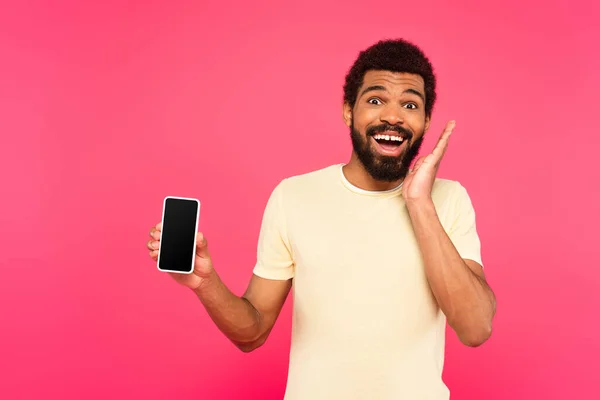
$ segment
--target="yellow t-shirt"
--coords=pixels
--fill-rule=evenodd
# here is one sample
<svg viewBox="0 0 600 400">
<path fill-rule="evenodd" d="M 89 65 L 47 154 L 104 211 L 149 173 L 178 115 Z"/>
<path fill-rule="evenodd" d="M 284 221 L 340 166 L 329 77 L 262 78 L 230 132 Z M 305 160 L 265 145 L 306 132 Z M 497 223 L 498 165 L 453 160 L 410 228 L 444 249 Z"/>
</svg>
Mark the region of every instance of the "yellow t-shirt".
<svg viewBox="0 0 600 400">
<path fill-rule="evenodd" d="M 258 258 L 254 273 L 260 277 L 279 280 L 293 278 L 293 319 L 289 369 L 285 400 L 392 400 L 449 399 L 449 391 L 442 379 L 446 320 L 429 289 L 420 252 L 401 193 L 401 186 L 388 191 L 372 192 L 355 187 L 346 180 L 340 165 L 332 165 L 322 169 L 282 180 L 274 189 L 266 206 L 259 237 Z M 474 210 L 466 190 L 458 182 L 437 178 L 431 194 L 442 224 L 461 256 L 482 263 Z"/>
</svg>

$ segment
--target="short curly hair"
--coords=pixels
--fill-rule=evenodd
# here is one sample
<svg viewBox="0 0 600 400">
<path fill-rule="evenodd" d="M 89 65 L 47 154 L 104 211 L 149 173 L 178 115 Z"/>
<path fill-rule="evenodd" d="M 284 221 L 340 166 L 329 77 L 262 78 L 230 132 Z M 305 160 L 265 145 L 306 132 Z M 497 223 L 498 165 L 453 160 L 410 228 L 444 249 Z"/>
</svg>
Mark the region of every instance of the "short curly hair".
<svg viewBox="0 0 600 400">
<path fill-rule="evenodd" d="M 360 52 L 358 57 L 345 77 L 344 92 L 344 102 L 353 107 L 357 99 L 358 90 L 362 85 L 365 73 L 370 70 L 380 70 L 418 74 L 423 78 L 425 91 L 425 115 L 430 118 L 436 99 L 436 79 L 432 65 L 421 49 L 414 44 L 403 39 L 382 40 Z"/>
</svg>

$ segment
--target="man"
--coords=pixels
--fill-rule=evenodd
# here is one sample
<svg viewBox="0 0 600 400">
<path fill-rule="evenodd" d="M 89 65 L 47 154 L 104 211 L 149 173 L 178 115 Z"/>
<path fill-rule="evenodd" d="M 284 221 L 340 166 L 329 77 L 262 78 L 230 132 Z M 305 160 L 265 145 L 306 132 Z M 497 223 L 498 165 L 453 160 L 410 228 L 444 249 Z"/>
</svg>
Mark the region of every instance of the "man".
<svg viewBox="0 0 600 400">
<path fill-rule="evenodd" d="M 286 400 L 350 399 L 449 399 L 449 391 L 442 380 L 446 320 L 466 346 L 479 346 L 489 338 L 495 309 L 495 298 L 484 277 L 474 211 L 467 192 L 458 182 L 435 177 L 454 126 L 454 121 L 447 124 L 432 153 L 417 160 L 413 168 L 409 168 L 429 127 L 435 98 L 435 79 L 431 65 L 419 48 L 403 40 L 380 41 L 361 53 L 347 75 L 344 90 L 343 118 L 350 131 L 353 149 L 349 162 L 281 180 L 274 189 L 266 206 L 259 237 L 257 262 L 247 290 L 242 297 L 235 296 L 219 278 L 210 256 L 206 238 L 200 233 L 197 244 L 196 269 L 192 275 L 172 274 L 175 280 L 194 291 L 219 329 L 244 352 L 253 351 L 265 342 L 292 287 L 294 295 L 292 339 Z M 160 224 L 151 229 L 150 256 L 156 260 L 161 228 Z"/>
</svg>

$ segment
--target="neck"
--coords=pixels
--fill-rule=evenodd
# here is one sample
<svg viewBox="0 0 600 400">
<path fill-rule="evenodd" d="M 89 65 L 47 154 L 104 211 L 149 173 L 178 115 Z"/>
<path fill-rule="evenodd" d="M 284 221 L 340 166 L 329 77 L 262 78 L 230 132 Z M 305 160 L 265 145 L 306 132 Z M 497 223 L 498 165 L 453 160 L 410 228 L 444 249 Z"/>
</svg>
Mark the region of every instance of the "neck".
<svg viewBox="0 0 600 400">
<path fill-rule="evenodd" d="M 353 152 L 349 162 L 345 165 L 344 165 L 342 169 L 347 180 L 353 185 L 361 189 L 371 191 L 384 191 L 392 189 L 396 187 L 402 183 L 402 178 L 396 181 L 388 182 L 375 180 L 367 171 L 354 152 Z"/>
</svg>

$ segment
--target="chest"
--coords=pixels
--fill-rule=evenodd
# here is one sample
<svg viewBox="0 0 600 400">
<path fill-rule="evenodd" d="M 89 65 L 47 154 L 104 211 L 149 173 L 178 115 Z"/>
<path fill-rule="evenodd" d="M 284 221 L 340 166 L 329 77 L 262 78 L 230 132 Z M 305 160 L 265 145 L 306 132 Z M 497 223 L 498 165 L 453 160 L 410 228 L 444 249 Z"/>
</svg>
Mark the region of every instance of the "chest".
<svg viewBox="0 0 600 400">
<path fill-rule="evenodd" d="M 323 205 L 315 204 L 306 207 L 305 212 L 295 213 L 299 219 L 289 221 L 292 250 L 295 264 L 295 292 L 300 298 L 324 306 L 333 302 L 341 302 L 348 305 L 360 298 L 364 302 L 367 297 L 373 306 L 405 302 L 420 294 L 428 295 L 429 290 L 419 247 L 406 207 L 399 197 L 374 201 L 368 199 L 362 203 L 358 202 Z M 356 296 L 360 292 L 367 296 Z"/>
</svg>

